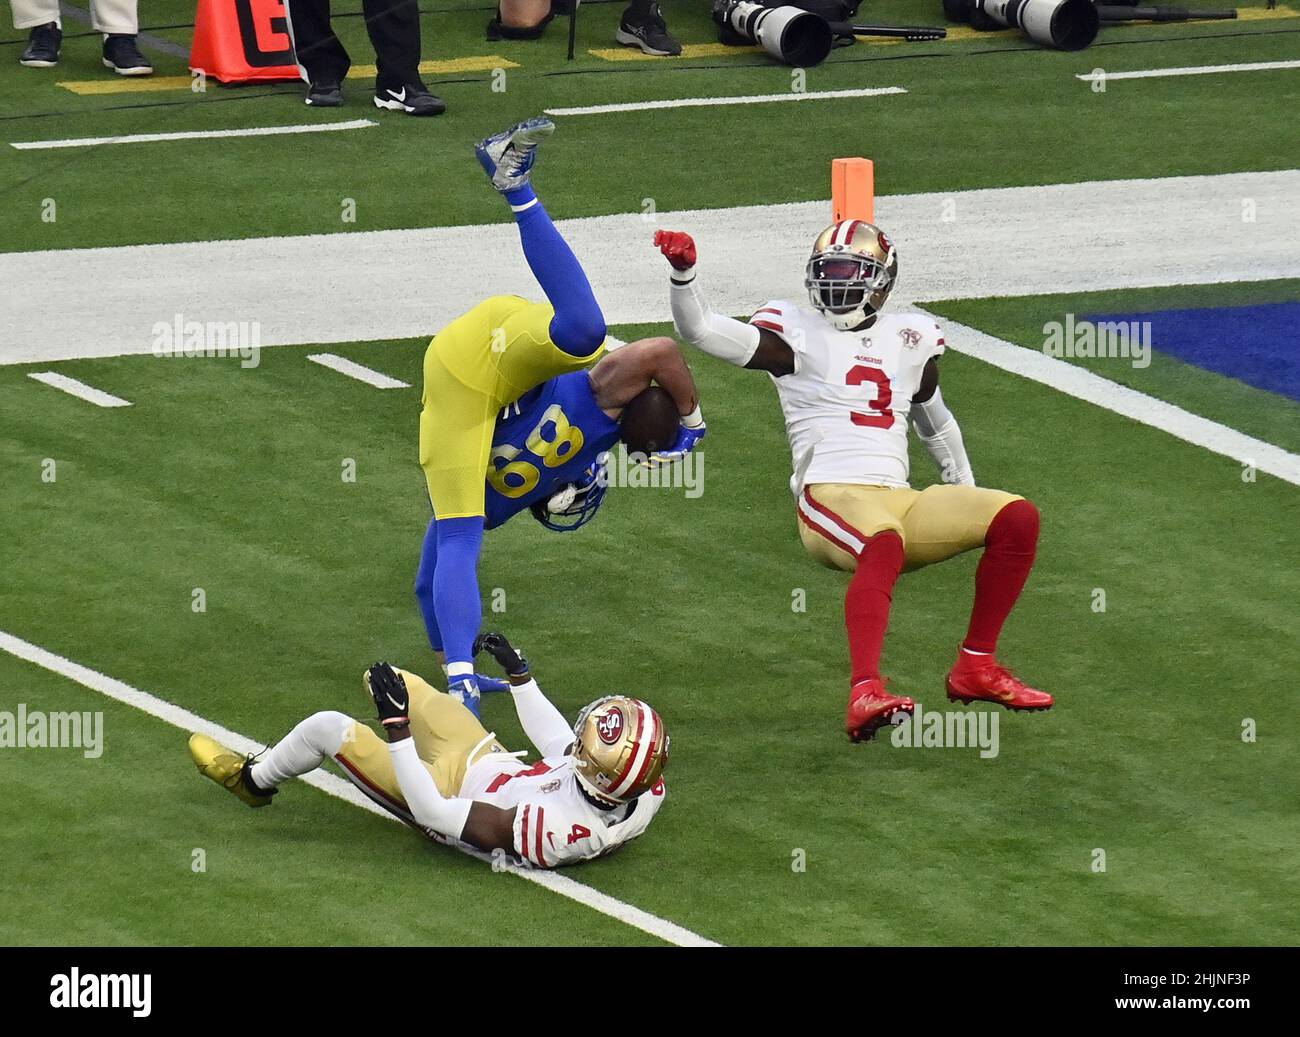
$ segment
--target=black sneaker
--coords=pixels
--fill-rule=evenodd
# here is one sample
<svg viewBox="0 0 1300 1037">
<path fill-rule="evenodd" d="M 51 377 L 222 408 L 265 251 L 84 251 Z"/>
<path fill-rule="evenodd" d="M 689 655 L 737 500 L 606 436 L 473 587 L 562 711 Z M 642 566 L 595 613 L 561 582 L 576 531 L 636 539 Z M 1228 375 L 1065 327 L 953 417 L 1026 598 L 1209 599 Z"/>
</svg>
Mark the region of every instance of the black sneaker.
<svg viewBox="0 0 1300 1037">
<path fill-rule="evenodd" d="M 387 88 L 377 88 L 374 98 L 374 103 L 377 108 L 400 111 L 417 116 L 433 116 L 443 113 L 446 109 L 445 102 L 427 89 L 422 82 L 417 82 L 403 85 L 397 89 Z"/>
<path fill-rule="evenodd" d="M 20 56 L 20 64 L 29 67 L 48 68 L 57 66 L 62 37 L 62 32 L 56 23 L 52 22 L 31 28 L 27 47 Z"/>
<path fill-rule="evenodd" d="M 682 44 L 669 32 L 657 1 L 646 6 L 633 2 L 624 12 L 614 39 L 621 44 L 639 47 L 643 53 L 655 56 L 676 56 L 682 53 Z"/>
<path fill-rule="evenodd" d="M 103 46 L 103 63 L 105 67 L 113 69 L 117 74 L 125 76 L 142 76 L 151 75 L 154 69 L 138 48 L 135 35 L 109 35 L 105 40 Z"/>
<path fill-rule="evenodd" d="M 338 81 L 330 80 L 321 80 L 310 83 L 304 103 L 309 106 L 318 107 L 340 107 L 344 103 L 341 85 Z"/>
</svg>

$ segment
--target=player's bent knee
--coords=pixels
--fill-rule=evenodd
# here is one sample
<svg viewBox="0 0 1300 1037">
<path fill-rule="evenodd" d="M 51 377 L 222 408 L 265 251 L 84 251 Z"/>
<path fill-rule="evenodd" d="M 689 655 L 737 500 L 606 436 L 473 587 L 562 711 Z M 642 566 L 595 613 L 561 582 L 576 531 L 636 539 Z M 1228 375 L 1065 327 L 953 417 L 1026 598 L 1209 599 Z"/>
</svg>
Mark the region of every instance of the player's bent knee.
<svg viewBox="0 0 1300 1037">
<path fill-rule="evenodd" d="M 324 756 L 335 756 L 344 745 L 355 722 L 352 717 L 335 710 L 326 710 L 315 713 L 302 722 L 300 729 L 305 736 L 312 751 Z"/>
<path fill-rule="evenodd" d="M 1001 540 L 1011 542 L 1031 548 L 1037 544 L 1040 530 L 1040 512 L 1032 502 L 1024 498 L 1017 498 L 1004 506 L 997 512 L 989 526 L 986 536 L 986 543 Z"/>
<path fill-rule="evenodd" d="M 578 357 L 587 356 L 597 351 L 606 339 L 607 327 L 602 315 L 597 313 L 563 318 L 557 316 L 551 326 L 551 339 L 558 348 L 572 356 Z"/>
</svg>

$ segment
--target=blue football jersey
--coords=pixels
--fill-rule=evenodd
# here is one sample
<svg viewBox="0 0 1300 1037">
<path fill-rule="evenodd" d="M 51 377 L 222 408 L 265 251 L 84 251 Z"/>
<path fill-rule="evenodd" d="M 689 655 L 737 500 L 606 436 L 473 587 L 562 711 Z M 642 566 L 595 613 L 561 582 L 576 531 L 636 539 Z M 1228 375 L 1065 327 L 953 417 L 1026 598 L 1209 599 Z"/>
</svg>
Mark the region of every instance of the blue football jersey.
<svg viewBox="0 0 1300 1037">
<path fill-rule="evenodd" d="M 493 529 L 536 502 L 545 500 L 569 483 L 581 481 L 585 471 L 601 453 L 610 450 L 619 438 L 619 425 L 598 407 L 587 370 L 560 375 L 527 392 L 518 402 L 507 407 L 497 421 L 487 475 L 485 502 L 486 529 Z"/>
</svg>

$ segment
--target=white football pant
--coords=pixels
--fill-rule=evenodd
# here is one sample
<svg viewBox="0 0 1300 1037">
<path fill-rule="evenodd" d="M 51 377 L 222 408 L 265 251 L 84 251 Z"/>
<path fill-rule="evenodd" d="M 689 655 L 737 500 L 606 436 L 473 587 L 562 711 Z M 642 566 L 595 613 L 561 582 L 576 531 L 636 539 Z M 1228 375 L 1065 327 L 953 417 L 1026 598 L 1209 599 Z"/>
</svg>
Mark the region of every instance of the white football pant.
<svg viewBox="0 0 1300 1037">
<path fill-rule="evenodd" d="M 137 35 L 138 28 L 137 0 L 90 0 L 91 21 L 93 29 L 105 34 Z M 11 0 L 13 12 L 13 24 L 16 29 L 28 29 L 51 22 L 57 23 L 62 28 L 58 0 Z"/>
</svg>

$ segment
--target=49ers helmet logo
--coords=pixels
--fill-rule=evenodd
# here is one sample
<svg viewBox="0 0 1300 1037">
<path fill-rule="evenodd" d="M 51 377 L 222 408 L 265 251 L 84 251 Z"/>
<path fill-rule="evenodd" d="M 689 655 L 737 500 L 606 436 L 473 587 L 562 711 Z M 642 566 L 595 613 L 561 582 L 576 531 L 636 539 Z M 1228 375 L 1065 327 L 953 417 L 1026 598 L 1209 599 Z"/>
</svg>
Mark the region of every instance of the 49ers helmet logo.
<svg viewBox="0 0 1300 1037">
<path fill-rule="evenodd" d="M 624 722 L 622 711 L 617 708 L 612 708 L 598 719 L 596 724 L 597 732 L 602 742 L 612 745 L 618 742 L 623 732 Z"/>
</svg>

